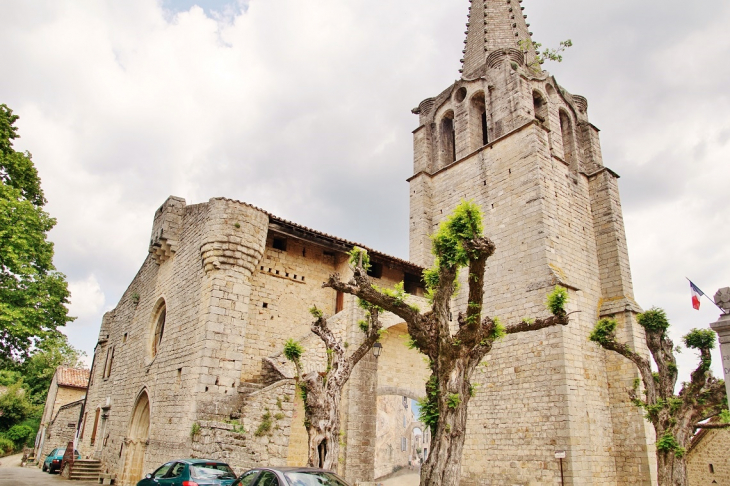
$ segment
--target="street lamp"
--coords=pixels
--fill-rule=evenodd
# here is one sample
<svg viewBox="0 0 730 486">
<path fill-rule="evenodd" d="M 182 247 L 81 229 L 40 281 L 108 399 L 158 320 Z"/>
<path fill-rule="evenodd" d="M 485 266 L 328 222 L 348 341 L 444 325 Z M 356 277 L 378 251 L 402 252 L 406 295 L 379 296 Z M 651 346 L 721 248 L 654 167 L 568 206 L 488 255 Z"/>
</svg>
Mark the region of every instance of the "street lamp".
<svg viewBox="0 0 730 486">
<path fill-rule="evenodd" d="M 373 345 L 372 352 L 373 350 L 373 355 L 377 358 L 379 357 L 382 351 L 382 344 L 378 342 L 377 342 Z"/>
</svg>

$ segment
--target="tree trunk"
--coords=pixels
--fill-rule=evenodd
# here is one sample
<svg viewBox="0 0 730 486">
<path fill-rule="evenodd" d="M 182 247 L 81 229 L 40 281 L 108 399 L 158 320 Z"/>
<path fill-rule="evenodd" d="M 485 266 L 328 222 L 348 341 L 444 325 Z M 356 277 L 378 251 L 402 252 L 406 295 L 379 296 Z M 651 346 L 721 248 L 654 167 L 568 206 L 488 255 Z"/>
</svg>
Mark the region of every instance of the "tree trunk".
<svg viewBox="0 0 730 486">
<path fill-rule="evenodd" d="M 657 452 L 658 478 L 658 486 L 687 486 L 687 479 L 686 460 L 685 456 L 678 457 L 672 452 Z"/>
<path fill-rule="evenodd" d="M 315 372 L 304 378 L 304 383 L 308 383 L 305 406 L 305 424 L 308 434 L 308 466 L 320 468 L 333 471 L 337 470 L 339 450 L 340 422 L 339 412 L 340 408 L 341 390 L 327 390 L 322 385 L 322 378 Z"/>
<path fill-rule="evenodd" d="M 435 370 L 432 376 L 438 380 L 439 386 L 439 419 L 431 442 L 432 447 L 426 462 L 422 468 L 420 486 L 458 486 L 461 478 L 461 464 L 463 448 L 465 440 L 468 403 L 471 396 L 470 378 L 475 366 L 469 366 L 467 358 L 457 358 L 451 364 L 453 368 L 449 370 Z"/>
</svg>

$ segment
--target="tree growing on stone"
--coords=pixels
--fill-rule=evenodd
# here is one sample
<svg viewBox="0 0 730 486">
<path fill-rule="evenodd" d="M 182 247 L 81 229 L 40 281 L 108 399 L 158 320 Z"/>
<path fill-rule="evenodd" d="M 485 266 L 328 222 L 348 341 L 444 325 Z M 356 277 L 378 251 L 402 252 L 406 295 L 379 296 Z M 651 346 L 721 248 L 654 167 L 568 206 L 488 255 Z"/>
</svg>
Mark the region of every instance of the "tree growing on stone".
<svg viewBox="0 0 730 486">
<path fill-rule="evenodd" d="M 655 427 L 659 486 L 687 486 L 686 452 L 696 431 L 702 428 L 730 428 L 730 418 L 724 381 L 714 378 L 711 371 L 711 351 L 715 345 L 715 334 L 712 330 L 695 329 L 682 338 L 686 347 L 698 351 L 700 361 L 696 369 L 692 372 L 690 381 L 683 383 L 679 393 L 674 393 L 679 375 L 674 353 L 678 351 L 666 333 L 670 325 L 663 309 L 654 308 L 636 317 L 645 331 L 647 344 L 657 371 L 653 371 L 650 360 L 616 339 L 617 321 L 609 318 L 600 319 L 589 338 L 606 349 L 617 353 L 634 362 L 642 378 L 637 380 L 629 394 L 634 404 L 644 409 L 646 417 Z M 714 418 L 711 423 L 702 423 Z"/>
<path fill-rule="evenodd" d="M 23 361 L 40 341 L 59 334 L 58 328 L 73 320 L 68 314 L 67 308 L 69 293 L 64 275 L 56 271 L 52 262 L 54 245 L 47 239 L 47 234 L 57 222 L 43 210 L 46 201 L 41 186 L 41 182 L 30 154 L 13 150 L 13 140 L 18 138 L 17 129 L 14 125 L 18 117 L 3 103 L 0 107 L 0 362 L 7 363 Z"/>
<path fill-rule="evenodd" d="M 311 326 L 312 332 L 322 340 L 326 349 L 327 363 L 326 370 L 303 373 L 301 360 L 304 350 L 301 344 L 291 339 L 285 343 L 284 354 L 287 359 L 293 362 L 296 368 L 299 392 L 303 401 L 305 414 L 304 424 L 308 434 L 308 466 L 332 470 L 336 469 L 339 456 L 340 426 L 340 403 L 343 388 L 349 379 L 354 367 L 371 349 L 380 336 L 382 326 L 379 320 L 380 309 L 361 302 L 366 312 L 366 319 L 359 322 L 360 328 L 365 335 L 365 339 L 352 354 L 347 355 L 346 345 L 333 334 L 322 311 L 315 306 L 309 310 L 315 319 Z M 358 259 L 360 267 L 364 258 L 367 263 L 367 254 L 355 248 L 350 259 Z"/>
<path fill-rule="evenodd" d="M 333 274 L 323 286 L 357 296 L 365 307 L 370 310 L 368 326 L 376 329 L 378 312 L 387 311 L 400 317 L 406 322 L 412 346 L 427 357 L 431 374 L 426 386 L 427 398 L 423 401 L 421 419 L 432 431 L 430 455 L 421 470 L 420 486 L 459 486 L 461 475 L 461 459 L 465 441 L 468 406 L 477 385 L 471 382 L 475 369 L 491 350 L 495 342 L 509 334 L 521 333 L 569 323 L 569 317 L 565 309 L 568 296 L 566 289 L 558 287 L 547 297 L 547 306 L 552 315 L 544 318 L 527 319 L 508 325 L 502 324 L 498 318 L 483 315 L 485 272 L 487 260 L 495 251 L 495 244 L 483 234 L 481 210 L 475 203 L 462 202 L 432 237 L 432 252 L 435 258 L 434 266 L 423 273 L 428 297 L 432 304 L 431 309 L 423 312 L 407 303 L 402 292 L 382 289 L 375 286 L 367 275 L 367 260 L 364 256 L 352 259 L 354 276 L 344 283 L 338 274 Z M 451 299 L 458 290 L 457 279 L 459 271 L 465 267 L 468 272 L 468 305 L 464 312 L 459 312 L 455 329 L 451 325 Z"/>
</svg>

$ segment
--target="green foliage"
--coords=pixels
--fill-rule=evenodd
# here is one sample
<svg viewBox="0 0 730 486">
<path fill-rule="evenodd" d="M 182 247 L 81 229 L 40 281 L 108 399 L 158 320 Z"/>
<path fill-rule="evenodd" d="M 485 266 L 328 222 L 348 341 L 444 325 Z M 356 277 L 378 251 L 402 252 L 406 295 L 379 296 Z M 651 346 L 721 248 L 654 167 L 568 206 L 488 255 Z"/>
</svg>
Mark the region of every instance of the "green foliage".
<svg viewBox="0 0 730 486">
<path fill-rule="evenodd" d="M 195 438 L 200 434 L 201 428 L 198 422 L 194 422 L 191 427 L 190 435 L 191 439 Z"/>
<path fill-rule="evenodd" d="M 410 335 L 406 335 L 406 347 L 409 349 L 418 349 L 418 347 L 416 341 Z"/>
<path fill-rule="evenodd" d="M 568 290 L 560 286 L 556 286 L 554 290 L 549 294 L 548 294 L 546 303 L 547 307 L 553 315 L 557 315 L 561 314 L 565 312 L 565 306 L 569 299 Z"/>
<path fill-rule="evenodd" d="M 282 401 L 280 397 L 277 397 L 277 399 L 276 404 L 278 409 L 281 410 L 283 409 Z"/>
<path fill-rule="evenodd" d="M 42 209 L 46 201 L 40 186 L 40 179 L 29 154 L 17 152 L 12 148 L 12 141 L 18 137 L 14 124 L 18 118 L 4 103 L 0 108 L 0 359 L 8 363 L 21 361 L 30 355 L 33 348 L 40 341 L 58 333 L 57 329 L 74 319 L 68 316 L 66 305 L 70 296 L 64 275 L 56 271 L 53 262 L 53 244 L 47 240 L 47 234 L 57 222 Z"/>
<path fill-rule="evenodd" d="M 349 263 L 354 266 L 357 266 L 362 258 L 362 266 L 366 271 L 370 269 L 370 259 L 367 250 L 356 246 L 349 252 Z"/>
<path fill-rule="evenodd" d="M 29 398 L 33 404 L 43 405 L 54 374 L 58 366 L 65 366 L 75 368 L 83 367 L 82 358 L 87 354 L 76 349 L 68 343 L 67 337 L 60 332 L 40 342 L 29 358 L 20 365 L 19 369 L 23 376 L 24 386 L 28 388 L 30 394 Z"/>
<path fill-rule="evenodd" d="M 15 443 L 16 449 L 20 449 L 28 444 L 31 438 L 34 438 L 34 429 L 27 425 L 14 425 L 3 435 Z"/>
<path fill-rule="evenodd" d="M 725 409 L 721 411 L 718 417 L 721 423 L 730 423 L 730 410 Z"/>
<path fill-rule="evenodd" d="M 469 387 L 469 392 L 471 398 L 475 397 L 479 384 L 470 384 Z"/>
<path fill-rule="evenodd" d="M 607 318 L 603 318 L 598 321 L 589 337 L 590 340 L 599 344 L 603 345 L 613 340 L 615 335 L 615 331 L 617 326 L 617 322 L 615 319 Z"/>
<path fill-rule="evenodd" d="M 270 432 L 272 427 L 272 418 L 271 413 L 267 410 L 262 416 L 262 421 L 257 429 L 254 433 L 255 437 L 260 437 Z"/>
<path fill-rule="evenodd" d="M 316 319 L 321 319 L 323 316 L 323 312 L 319 309 L 315 305 L 309 309 L 310 314 Z"/>
<path fill-rule="evenodd" d="M 460 405 L 461 401 L 459 394 L 450 394 L 447 398 L 447 404 L 449 408 L 454 409 L 455 409 Z"/>
<path fill-rule="evenodd" d="M 225 421 L 233 426 L 232 432 L 236 433 L 240 433 L 239 434 L 245 433 L 245 429 L 243 425 L 239 420 L 233 419 L 231 420 L 230 420 Z"/>
<path fill-rule="evenodd" d="M 0 396 L 0 430 L 6 430 L 32 416 L 36 409 L 27 397 L 28 393 L 22 386 L 22 381 L 8 387 L 5 393 Z"/>
<path fill-rule="evenodd" d="M 709 350 L 714 349 L 716 342 L 716 333 L 710 329 L 692 329 L 688 334 L 683 337 L 683 341 L 686 347 L 689 348 L 701 350 Z"/>
<path fill-rule="evenodd" d="M 294 362 L 298 362 L 303 354 L 304 350 L 303 346 L 298 342 L 290 338 L 285 342 L 284 349 L 284 355 L 287 360 Z"/>
<path fill-rule="evenodd" d="M 437 379 L 432 376 L 426 384 L 426 396 L 418 401 L 420 410 L 419 420 L 431 429 L 432 435 L 436 433 L 439 416 L 438 403 L 439 392 Z"/>
<path fill-rule="evenodd" d="M 492 342 L 503 338 L 507 335 L 506 328 L 501 322 L 499 318 L 495 317 L 493 320 L 495 325 L 493 329 L 489 332 L 489 338 Z"/>
<path fill-rule="evenodd" d="M 656 443 L 656 447 L 658 451 L 666 453 L 673 452 L 675 456 L 679 458 L 683 457 L 686 451 L 685 449 L 681 447 L 676 439 L 670 432 L 666 432 Z"/>
<path fill-rule="evenodd" d="M 669 322 L 664 309 L 654 307 L 649 310 L 641 314 L 636 315 L 638 323 L 648 331 L 651 332 L 663 334 L 669 327 Z"/>
<path fill-rule="evenodd" d="M 439 258 L 439 263 L 443 266 L 451 268 L 458 268 L 468 265 L 470 256 L 463 247 L 463 242 L 482 236 L 482 213 L 478 205 L 470 201 L 462 201 L 448 218 L 440 224 L 439 228 L 431 237 L 433 254 Z"/>
<path fill-rule="evenodd" d="M 364 320 L 359 320 L 358 322 L 358 326 L 361 331 L 365 334 L 368 334 L 370 329 L 368 321 Z"/>
<path fill-rule="evenodd" d="M 541 71 L 540 65 L 544 64 L 547 61 L 562 62 L 563 58 L 562 53 L 569 48 L 573 46 L 572 40 L 568 39 L 560 42 L 557 48 L 545 48 L 541 52 L 542 44 L 529 40 L 525 40 L 519 41 L 519 47 L 524 53 L 528 52 L 530 44 L 531 43 L 536 53 L 536 61 L 532 63 L 528 66 L 534 71 Z"/>
<path fill-rule="evenodd" d="M 0 453 L 5 454 L 9 454 L 14 451 L 16 447 L 14 443 L 11 440 L 4 437 L 0 437 Z"/>
</svg>

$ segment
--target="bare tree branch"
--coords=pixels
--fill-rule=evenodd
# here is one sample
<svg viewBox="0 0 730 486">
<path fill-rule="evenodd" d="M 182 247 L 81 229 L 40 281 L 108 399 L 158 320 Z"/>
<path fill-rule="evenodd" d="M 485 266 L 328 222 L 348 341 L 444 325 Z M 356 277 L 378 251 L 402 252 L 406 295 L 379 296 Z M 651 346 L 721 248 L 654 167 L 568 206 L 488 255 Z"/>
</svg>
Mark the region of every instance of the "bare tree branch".
<svg viewBox="0 0 730 486">
<path fill-rule="evenodd" d="M 513 334 L 538 330 L 558 325 L 565 326 L 569 324 L 569 314 L 563 312 L 562 314 L 550 316 L 551 317 L 537 319 L 533 322 L 522 321 L 517 324 L 506 327 L 506 334 Z"/>
</svg>

